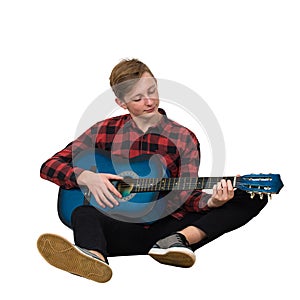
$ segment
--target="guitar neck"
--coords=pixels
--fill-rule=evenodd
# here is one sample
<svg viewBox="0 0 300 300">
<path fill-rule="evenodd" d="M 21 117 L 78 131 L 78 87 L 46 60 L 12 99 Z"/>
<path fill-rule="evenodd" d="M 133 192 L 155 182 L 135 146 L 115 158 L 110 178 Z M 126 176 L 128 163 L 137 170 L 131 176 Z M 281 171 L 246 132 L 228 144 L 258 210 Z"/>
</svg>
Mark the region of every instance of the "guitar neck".
<svg viewBox="0 0 300 300">
<path fill-rule="evenodd" d="M 122 184 L 124 188 L 131 187 L 131 193 L 146 192 L 155 192 L 164 191 L 179 190 L 177 191 L 183 190 L 206 189 L 212 189 L 214 185 L 222 179 L 231 180 L 235 188 L 236 177 L 207 177 L 189 178 L 185 177 L 179 178 L 146 178 L 132 179 L 126 180 Z"/>
</svg>

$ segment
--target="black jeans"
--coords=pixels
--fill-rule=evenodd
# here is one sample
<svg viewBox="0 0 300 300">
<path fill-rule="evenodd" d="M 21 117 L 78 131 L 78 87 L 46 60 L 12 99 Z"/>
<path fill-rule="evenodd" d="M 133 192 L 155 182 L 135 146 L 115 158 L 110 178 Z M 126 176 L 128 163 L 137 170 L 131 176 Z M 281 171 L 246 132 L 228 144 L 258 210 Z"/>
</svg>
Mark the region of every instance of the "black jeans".
<svg viewBox="0 0 300 300">
<path fill-rule="evenodd" d="M 213 209 L 205 213 L 188 213 L 183 219 L 178 220 L 171 216 L 168 216 L 153 223 L 147 228 L 143 224 L 122 222 L 109 217 L 105 215 L 95 208 L 91 206 L 83 206 L 79 207 L 73 212 L 72 219 L 72 225 L 74 236 L 75 244 L 86 249 L 99 251 L 106 257 L 110 256 L 139 255 L 147 254 L 156 241 L 172 233 L 183 229 L 188 226 L 194 226 L 204 231 L 208 235 L 205 239 L 198 243 L 192 245 L 193 251 L 227 232 L 234 230 L 244 225 L 259 213 L 267 203 L 267 197 L 260 199 L 257 195 L 251 200 L 249 194 L 240 190 L 236 190 L 234 198 L 221 207 Z"/>
</svg>

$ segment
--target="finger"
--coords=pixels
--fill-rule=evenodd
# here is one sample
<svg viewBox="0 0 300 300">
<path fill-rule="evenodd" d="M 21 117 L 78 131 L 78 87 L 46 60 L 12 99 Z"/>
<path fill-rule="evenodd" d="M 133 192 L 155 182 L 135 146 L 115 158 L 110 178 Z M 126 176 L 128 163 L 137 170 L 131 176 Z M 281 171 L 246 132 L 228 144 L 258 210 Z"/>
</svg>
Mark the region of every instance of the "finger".
<svg viewBox="0 0 300 300">
<path fill-rule="evenodd" d="M 223 189 L 223 190 L 227 188 L 227 183 L 225 179 L 221 179 L 221 185 Z"/>
<path fill-rule="evenodd" d="M 109 182 L 107 184 L 107 188 L 108 190 L 119 198 L 122 198 L 122 196 L 120 192 L 116 189 L 114 185 Z M 116 205 L 117 205 L 120 203 L 112 196 L 111 195 L 112 200 L 113 198 Z"/>
<path fill-rule="evenodd" d="M 220 196 L 222 193 L 222 185 L 221 181 L 217 183 L 217 192 Z"/>
<path fill-rule="evenodd" d="M 107 188 L 111 192 L 119 198 L 122 198 L 122 196 L 121 194 L 115 187 L 111 182 L 111 180 L 124 180 L 124 178 L 120 176 L 112 174 L 102 174 L 105 176 L 106 180 L 105 184 Z M 112 197 L 114 200 L 110 199 L 117 205 L 120 203 L 117 200 Z"/>
<path fill-rule="evenodd" d="M 97 195 L 98 203 L 99 203 L 101 207 L 105 208 L 107 206 L 111 208 L 115 207 L 113 206 L 115 205 L 119 205 L 119 202 L 113 197 L 111 193 L 107 188 L 105 185 L 102 188 L 97 190 Z"/>
<path fill-rule="evenodd" d="M 234 189 L 231 181 L 229 180 L 227 180 L 227 185 L 228 193 L 231 198 L 234 196 Z"/>
<path fill-rule="evenodd" d="M 106 206 L 112 208 L 115 206 L 111 203 L 115 201 L 118 203 L 115 205 L 118 205 L 119 204 L 116 199 L 114 199 L 110 192 L 107 189 L 105 185 L 100 189 L 96 189 L 93 193 L 94 196 L 97 202 L 102 208 L 106 208 Z M 114 201 L 112 201 L 113 199 Z"/>
<path fill-rule="evenodd" d="M 93 194 L 96 201 L 102 208 L 106 208 L 106 206 L 103 202 L 102 200 L 103 196 L 102 193 L 98 193 L 97 191 L 91 193 Z"/>
<path fill-rule="evenodd" d="M 119 204 L 115 198 L 114 198 L 110 192 L 111 191 L 105 190 L 107 191 L 103 191 L 103 195 L 102 200 L 104 203 L 106 205 L 111 208 L 112 208 L 116 205 L 117 206 Z"/>
<path fill-rule="evenodd" d="M 227 186 L 228 190 L 233 190 L 233 186 L 231 180 L 227 180 Z"/>
<path fill-rule="evenodd" d="M 110 180 L 123 180 L 124 178 L 118 175 L 112 174 L 105 174 L 106 178 Z"/>
<path fill-rule="evenodd" d="M 227 183 L 225 179 L 222 179 L 220 183 L 222 188 L 222 199 L 226 199 L 228 195 L 228 189 L 227 191 L 228 186 L 227 188 Z"/>
<path fill-rule="evenodd" d="M 213 192 L 212 197 L 214 198 L 216 196 L 217 192 L 217 186 L 215 183 L 213 187 Z"/>
<path fill-rule="evenodd" d="M 107 200 L 111 202 L 113 205 L 118 206 L 119 204 L 118 200 L 113 196 L 114 193 L 117 197 L 122 198 L 122 195 L 115 189 L 113 185 L 108 185 L 107 188 L 108 189 L 104 191 L 104 194 Z"/>
</svg>

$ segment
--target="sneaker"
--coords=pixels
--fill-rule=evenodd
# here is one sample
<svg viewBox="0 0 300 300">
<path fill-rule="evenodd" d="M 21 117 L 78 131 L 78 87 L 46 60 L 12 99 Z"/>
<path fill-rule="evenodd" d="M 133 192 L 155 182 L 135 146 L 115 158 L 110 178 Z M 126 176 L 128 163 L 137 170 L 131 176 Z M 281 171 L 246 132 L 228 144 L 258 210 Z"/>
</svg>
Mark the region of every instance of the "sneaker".
<svg viewBox="0 0 300 300">
<path fill-rule="evenodd" d="M 108 264 L 99 258 L 99 257 L 85 249 L 80 248 L 72 244 L 65 239 L 57 235 L 53 234 L 43 234 L 38 238 L 37 243 L 37 247 L 40 253 L 47 262 L 53 266 L 73 274 L 78 275 L 82 277 L 102 283 L 106 282 L 110 280 L 112 276 L 112 271 Z"/>
<path fill-rule="evenodd" d="M 187 268 L 192 266 L 195 263 L 196 257 L 184 235 L 176 233 L 158 241 L 151 249 L 148 254 L 160 263 L 174 266 Z"/>
</svg>

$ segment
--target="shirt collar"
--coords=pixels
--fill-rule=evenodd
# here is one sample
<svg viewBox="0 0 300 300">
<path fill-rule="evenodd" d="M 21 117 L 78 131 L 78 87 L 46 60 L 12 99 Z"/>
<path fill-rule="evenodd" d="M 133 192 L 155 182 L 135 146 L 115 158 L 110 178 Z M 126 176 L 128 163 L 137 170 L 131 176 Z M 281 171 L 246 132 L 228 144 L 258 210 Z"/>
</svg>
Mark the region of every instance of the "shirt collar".
<svg viewBox="0 0 300 300">
<path fill-rule="evenodd" d="M 165 110 L 161 108 L 158 109 L 158 110 L 160 114 L 164 115 L 163 116 L 159 122 L 154 126 L 150 127 L 147 131 L 148 132 L 142 133 L 144 134 L 153 133 L 160 134 L 164 129 L 167 124 L 167 120 L 168 120 Z M 137 131 L 141 131 L 132 118 L 130 114 L 127 114 L 124 116 L 126 121 L 124 127 L 130 127 L 134 130 Z"/>
</svg>

